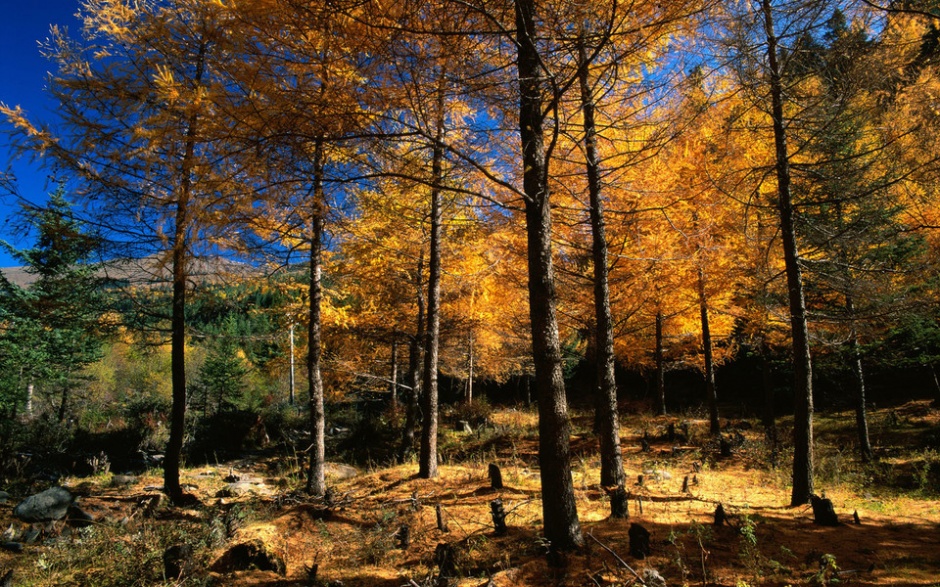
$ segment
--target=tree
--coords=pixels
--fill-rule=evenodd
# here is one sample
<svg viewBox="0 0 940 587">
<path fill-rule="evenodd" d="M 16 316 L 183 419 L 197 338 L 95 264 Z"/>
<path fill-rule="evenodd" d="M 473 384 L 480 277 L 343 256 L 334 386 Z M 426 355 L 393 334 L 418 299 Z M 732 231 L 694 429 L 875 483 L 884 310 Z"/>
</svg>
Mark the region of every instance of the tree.
<svg viewBox="0 0 940 587">
<path fill-rule="evenodd" d="M 10 398 L 8 408 L 15 412 L 21 400 L 32 401 L 25 393 L 28 385 L 39 381 L 58 387 L 59 395 L 57 417 L 61 424 L 69 413 L 69 400 L 75 385 L 75 376 L 84 368 L 102 358 L 105 304 L 102 281 L 97 274 L 98 267 L 90 262 L 93 254 L 97 252 L 100 242 L 73 213 L 71 206 L 64 198 L 64 188 L 60 186 L 46 205 L 36 208 L 24 208 L 23 213 L 26 232 L 36 232 L 37 241 L 33 249 L 19 250 L 7 243 L 1 243 L 35 280 L 27 286 L 15 285 L 0 273 L 0 310 L 4 327 L 0 346 L 7 376 L 11 380 L 11 387 L 4 396 Z"/>
<path fill-rule="evenodd" d="M 515 0 L 515 36 L 519 85 L 519 130 L 521 142 L 527 245 L 529 300 L 536 385 L 539 402 L 539 449 L 545 534 L 552 548 L 564 550 L 579 546 L 583 541 L 575 504 L 570 466 L 569 427 L 557 321 L 555 311 L 556 299 L 551 237 L 552 227 L 544 130 L 545 116 L 544 105 L 546 74 L 538 44 L 537 19 L 542 16 L 534 0 Z"/>
<path fill-rule="evenodd" d="M 90 0 L 81 8 L 85 19 L 84 44 L 70 39 L 65 31 L 55 27 L 46 52 L 59 68 L 50 80 L 49 91 L 58 104 L 60 117 L 56 127 L 34 125 L 19 108 L 3 107 L 2 111 L 21 139 L 22 148 L 51 156 L 54 166 L 79 180 L 76 195 L 98 214 L 116 246 L 156 253 L 169 270 L 172 293 L 170 314 L 173 402 L 164 468 L 165 491 L 175 503 L 185 498 L 179 482 L 186 408 L 186 319 L 189 267 L 199 250 L 215 252 L 233 233 L 227 228 L 230 219 L 244 217 L 243 178 L 225 155 L 229 132 L 213 98 L 224 91 L 221 72 L 226 61 L 226 48 L 230 30 L 221 6 L 196 0 L 177 0 L 169 3 Z"/>
</svg>

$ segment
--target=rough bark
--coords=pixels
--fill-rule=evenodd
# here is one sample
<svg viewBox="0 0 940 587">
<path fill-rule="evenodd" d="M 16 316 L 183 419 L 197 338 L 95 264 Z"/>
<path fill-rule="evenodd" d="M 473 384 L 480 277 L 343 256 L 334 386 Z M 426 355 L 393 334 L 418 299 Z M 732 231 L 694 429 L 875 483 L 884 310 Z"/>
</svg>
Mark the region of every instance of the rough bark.
<svg viewBox="0 0 940 587">
<path fill-rule="evenodd" d="M 664 380 L 665 370 L 663 344 L 663 323 L 664 319 L 662 311 L 657 311 L 655 322 L 655 350 L 654 355 L 656 374 L 656 387 L 655 391 L 656 407 L 656 411 L 658 415 L 666 415 L 665 392 L 665 384 Z"/>
<path fill-rule="evenodd" d="M 713 357 L 713 347 L 710 329 L 709 312 L 705 288 L 705 278 L 703 268 L 698 269 L 698 290 L 702 335 L 702 343 L 704 358 L 706 393 L 707 404 L 709 408 L 710 424 L 710 431 L 713 436 L 720 433 L 719 415 L 717 401 L 717 393 L 715 381 L 715 371 Z"/>
<path fill-rule="evenodd" d="M 792 342 L 794 377 L 794 452 L 791 506 L 808 504 L 813 493 L 813 404 L 811 360 L 803 283 L 796 238 L 795 215 L 791 192 L 791 181 L 786 129 L 783 110 L 783 89 L 776 36 L 770 0 L 762 0 L 767 49 L 774 140 L 780 226 L 787 280 Z"/>
<path fill-rule="evenodd" d="M 856 416 L 856 426 L 859 443 L 859 453 L 863 462 L 869 462 L 875 458 L 871 444 L 867 419 L 866 392 L 865 378 L 862 358 L 861 347 L 855 325 L 855 307 L 852 297 L 846 295 L 846 310 L 851 323 L 849 343 L 856 386 L 856 404 L 855 408 Z"/>
<path fill-rule="evenodd" d="M 593 282 L 595 307 L 596 383 L 598 387 L 597 418 L 601 463 L 601 485 L 609 487 L 621 486 L 625 482 L 621 451 L 614 350 L 613 323 L 609 292 L 608 267 L 608 252 L 599 162 L 596 145 L 595 105 L 588 77 L 588 66 L 584 41 L 580 38 L 578 47 L 579 55 L 579 80 L 584 129 L 584 145 L 590 204 L 590 214 L 592 233 Z"/>
<path fill-rule="evenodd" d="M 317 137 L 314 146 L 313 168 L 314 173 L 313 200 L 311 207 L 308 328 L 307 377 L 310 393 L 309 401 L 311 442 L 309 452 L 308 474 L 306 486 L 307 493 L 316 496 L 323 496 L 326 490 L 325 479 L 325 425 L 324 392 L 321 374 L 322 337 L 321 318 L 322 288 L 322 262 L 323 222 L 325 207 L 323 188 L 323 152 L 324 142 L 322 137 Z"/>
<path fill-rule="evenodd" d="M 172 403 L 170 421 L 170 432 L 164 462 L 164 489 L 170 500 L 176 503 L 182 503 L 184 496 L 180 482 L 180 470 L 185 424 L 186 398 L 185 342 L 186 332 L 185 308 L 187 303 L 188 259 L 192 212 L 192 170 L 195 163 L 195 150 L 199 120 L 195 112 L 188 118 L 181 165 L 179 193 L 177 197 L 171 255 L 172 287 L 171 314 L 171 375 Z M 204 74 L 208 44 L 204 42 L 199 47 L 194 82 L 196 86 L 200 85 Z"/>
<path fill-rule="evenodd" d="M 542 490 L 544 532 L 552 550 L 565 550 L 582 546 L 583 539 L 577 513 L 570 466 L 570 424 L 567 409 L 557 322 L 551 239 L 551 219 L 543 127 L 543 110 L 544 74 L 536 45 L 535 0 L 515 0 L 517 61 L 520 96 L 519 123 L 523 157 L 523 183 L 527 240 L 528 286 L 533 354 L 539 415 L 539 459 Z"/>
<path fill-rule="evenodd" d="M 391 404 L 393 409 L 398 407 L 398 340 L 393 338 L 391 349 L 391 363 L 390 384 Z"/>
<path fill-rule="evenodd" d="M 441 187 L 443 172 L 444 95 L 442 86 L 438 93 L 438 113 L 432 157 L 431 212 L 427 315 L 427 328 L 425 334 L 424 375 L 424 390 L 422 434 L 419 461 L 419 478 L 433 478 L 437 476 L 438 394 L 438 363 L 440 320 L 441 278 L 442 217 L 441 204 L 442 191 Z"/>
<path fill-rule="evenodd" d="M 415 292 L 417 309 L 416 324 L 416 331 L 409 344 L 409 381 L 411 389 L 406 410 L 406 421 L 402 434 L 402 438 L 398 456 L 399 463 L 403 463 L 408 454 L 414 449 L 415 429 L 418 421 L 419 403 L 421 395 L 424 333 L 425 329 L 425 299 L 423 274 L 424 270 L 423 250 L 419 255 L 415 276 Z"/>
</svg>

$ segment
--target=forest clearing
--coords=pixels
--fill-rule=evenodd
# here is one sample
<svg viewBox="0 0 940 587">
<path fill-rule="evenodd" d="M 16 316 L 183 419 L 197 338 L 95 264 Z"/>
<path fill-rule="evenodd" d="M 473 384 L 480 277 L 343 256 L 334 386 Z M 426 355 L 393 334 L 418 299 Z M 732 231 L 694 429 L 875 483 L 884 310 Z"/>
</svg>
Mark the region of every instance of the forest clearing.
<svg viewBox="0 0 940 587">
<path fill-rule="evenodd" d="M 772 468 L 762 431 L 747 420 L 729 422 L 727 429 L 743 438 L 726 458 L 707 434 L 707 420 L 687 419 L 692 438 L 668 439 L 668 423 L 681 420 L 630 413 L 624 414 L 624 460 L 631 477 L 629 519 L 612 519 L 608 496 L 598 484 L 598 457 L 588 418 L 575 418 L 573 479 L 586 540 L 583 548 L 566 554 L 563 566 L 549 566 L 541 533 L 534 412 L 510 409 L 493 412 L 488 430 L 443 433 L 441 475 L 431 480 L 417 478 L 417 463 L 386 467 L 338 467 L 329 475 L 329 498 L 314 499 L 298 490 L 303 477 L 287 453 L 273 450 L 241 459 L 184 469 L 183 484 L 199 503 L 175 507 L 162 500 L 153 510 L 140 506 L 159 496 L 160 471 L 149 471 L 127 485 L 116 484 L 109 473 L 64 479 L 62 484 L 79 497 L 78 505 L 97 519 L 82 529 L 58 521 L 18 555 L 0 550 L 0 568 L 12 568 L 15 586 L 116 585 L 350 586 L 385 587 L 446 585 L 483 586 L 641 585 L 645 569 L 655 569 L 669 585 L 741 586 L 746 585 L 936 585 L 940 571 L 940 458 L 922 444 L 939 431 L 940 412 L 922 400 L 872 412 L 872 431 L 877 451 L 888 456 L 877 465 L 863 465 L 837 445 L 851 441 L 851 413 L 820 415 L 817 481 L 834 505 L 840 524 L 834 527 L 815 525 L 810 507 L 789 507 L 787 467 Z M 181 543 L 190 547 L 180 578 L 166 578 L 164 552 Z M 650 555 L 641 559 L 631 556 L 630 525 L 639 523 L 650 532 Z M 501 536 L 494 529 L 490 503 L 499 497 L 505 509 L 507 531 Z M 452 548 L 453 566 L 443 583 L 436 553 L 441 543 Z M 494 490 L 487 470 L 490 462 L 500 467 L 503 487 Z M 11 524 L 12 501 L 0 506 L 3 527 Z M 715 526 L 715 509 L 722 503 L 728 522 Z M 253 545 L 251 555 L 231 556 L 237 545 Z M 652 439 L 648 453 L 640 448 L 644 432 Z M 441 509 L 447 532 L 439 530 L 436 507 Z M 249 488 L 234 493 L 232 475 Z M 402 544 L 401 527 L 409 527 L 407 547 Z"/>
</svg>

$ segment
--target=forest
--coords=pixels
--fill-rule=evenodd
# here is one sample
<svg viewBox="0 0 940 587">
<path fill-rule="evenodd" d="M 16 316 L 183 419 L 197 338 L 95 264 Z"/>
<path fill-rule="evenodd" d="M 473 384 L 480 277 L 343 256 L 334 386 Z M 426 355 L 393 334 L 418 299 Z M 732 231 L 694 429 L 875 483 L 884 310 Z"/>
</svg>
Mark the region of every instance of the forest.
<svg viewBox="0 0 940 587">
<path fill-rule="evenodd" d="M 940 6 L 934 0 L 597 0 L 82 0 L 79 32 L 52 25 L 40 48 L 50 63 L 46 91 L 58 107 L 47 119 L 0 101 L 3 138 L 55 178 L 52 194 L 23 194 L 11 173 L 0 174 L 0 190 L 20 207 L 15 229 L 31 239 L 27 249 L 0 241 L 21 265 L 0 273 L 0 527 L 0 585 L 494 585 L 936 585 L 940 572 L 940 143 Z"/>
</svg>

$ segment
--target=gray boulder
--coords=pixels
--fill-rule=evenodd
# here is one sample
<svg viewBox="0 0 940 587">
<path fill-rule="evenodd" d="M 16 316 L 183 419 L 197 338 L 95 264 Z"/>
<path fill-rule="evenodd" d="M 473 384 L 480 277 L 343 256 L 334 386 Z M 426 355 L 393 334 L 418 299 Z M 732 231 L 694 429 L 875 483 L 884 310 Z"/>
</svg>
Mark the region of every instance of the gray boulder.
<svg viewBox="0 0 940 587">
<path fill-rule="evenodd" d="M 68 491 L 60 487 L 54 487 L 40 493 L 30 496 L 15 507 L 12 514 L 21 521 L 30 523 L 56 521 L 64 518 L 73 502 L 74 498 Z"/>
</svg>

